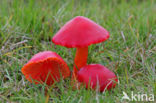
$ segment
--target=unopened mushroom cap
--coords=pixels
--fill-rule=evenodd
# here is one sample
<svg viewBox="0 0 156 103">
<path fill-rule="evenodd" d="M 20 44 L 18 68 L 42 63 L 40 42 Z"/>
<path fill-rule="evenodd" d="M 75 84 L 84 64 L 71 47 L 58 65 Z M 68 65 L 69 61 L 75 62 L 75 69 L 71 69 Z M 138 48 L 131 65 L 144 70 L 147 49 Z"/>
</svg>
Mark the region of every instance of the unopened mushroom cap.
<svg viewBox="0 0 156 103">
<path fill-rule="evenodd" d="M 91 65 L 87 65 L 81 68 L 78 72 L 78 81 L 86 86 L 86 88 L 91 87 L 93 89 L 95 89 L 98 85 L 99 87 L 99 88 L 101 92 L 105 90 L 106 87 L 107 89 L 108 90 L 116 86 L 116 83 L 118 80 L 115 74 L 111 71 L 102 65 L 100 64 L 89 64 Z"/>
<path fill-rule="evenodd" d="M 45 52 L 41 52 L 33 56 L 32 59 L 30 59 L 28 63 L 23 66 L 22 70 L 21 70 L 24 75 L 25 75 L 26 79 L 30 81 L 30 82 L 34 82 L 35 84 L 42 83 L 47 83 L 45 84 L 49 85 L 53 84 L 55 81 L 59 81 L 62 75 L 63 78 L 65 78 L 69 76 L 70 76 L 70 72 L 69 68 L 66 63 L 59 55 L 54 52 L 48 51 L 43 51 Z"/>
<path fill-rule="evenodd" d="M 91 20 L 85 17 L 81 16 L 78 16 L 74 18 L 66 23 L 55 35 L 52 39 L 53 42 L 58 45 L 64 46 L 70 48 L 79 47 L 83 47 L 102 42 L 108 39 L 109 37 L 109 32 L 101 26 L 97 24 Z"/>
</svg>

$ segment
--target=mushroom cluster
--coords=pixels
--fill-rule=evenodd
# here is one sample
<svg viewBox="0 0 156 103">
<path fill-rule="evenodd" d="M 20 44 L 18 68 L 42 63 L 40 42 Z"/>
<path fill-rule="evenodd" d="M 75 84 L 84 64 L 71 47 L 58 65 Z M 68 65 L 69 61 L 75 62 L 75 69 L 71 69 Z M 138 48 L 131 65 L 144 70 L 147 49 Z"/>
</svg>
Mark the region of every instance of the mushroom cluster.
<svg viewBox="0 0 156 103">
<path fill-rule="evenodd" d="M 91 20 L 85 17 L 81 16 L 78 16 L 69 21 L 56 33 L 52 39 L 52 42 L 58 45 L 64 46 L 68 48 L 76 48 L 76 53 L 74 61 L 72 76 L 72 82 L 73 80 L 75 84 L 82 84 L 87 88 L 92 87 L 90 88 L 94 89 L 98 87 L 101 92 L 105 90 L 106 89 L 108 90 L 115 87 L 118 80 L 115 74 L 111 71 L 102 65 L 100 64 L 87 64 L 88 52 L 88 48 L 91 44 L 95 44 L 100 43 L 108 39 L 109 37 L 109 32 L 101 26 L 97 24 Z M 26 79 L 33 83 L 33 80 L 35 84 L 41 83 L 45 83 L 50 86 L 51 85 L 56 81 L 59 81 L 61 77 L 66 78 L 70 76 L 70 72 L 69 68 L 67 64 L 59 55 L 54 52 L 49 51 L 45 51 L 37 54 L 30 59 L 28 63 L 24 65 L 22 69 L 22 73 L 25 75 Z"/>
<path fill-rule="evenodd" d="M 115 86 L 115 85 L 112 84 L 117 82 L 117 79 L 114 73 L 109 70 L 105 67 L 102 68 L 99 64 L 94 65 L 87 65 L 88 50 L 88 46 L 89 46 L 92 44 L 96 44 L 104 41 L 108 39 L 109 37 L 109 32 L 101 26 L 97 24 L 91 20 L 85 17 L 81 16 L 78 16 L 74 18 L 66 23 L 55 35 L 52 39 L 52 42 L 58 45 L 64 46 L 68 48 L 76 48 L 76 53 L 74 61 L 74 65 L 72 75 L 72 80 L 76 81 L 73 83 L 77 85 L 74 86 L 79 86 L 79 84 L 78 82 L 83 82 L 83 84 L 88 85 L 88 82 L 90 78 L 93 85 L 94 86 L 89 86 L 95 88 L 97 82 L 100 82 L 99 86 L 101 87 L 99 88 L 105 88 L 107 83 L 108 86 L 108 81 L 112 81 L 109 85 L 107 89 L 109 89 Z M 83 78 L 79 78 L 83 76 L 81 75 L 84 75 Z M 95 71 L 93 72 L 88 72 L 90 71 Z M 99 90 L 103 90 L 105 89 L 101 89 Z M 84 67 L 88 66 L 87 67 L 87 68 Z M 88 88 L 88 86 L 85 87 Z"/>
</svg>

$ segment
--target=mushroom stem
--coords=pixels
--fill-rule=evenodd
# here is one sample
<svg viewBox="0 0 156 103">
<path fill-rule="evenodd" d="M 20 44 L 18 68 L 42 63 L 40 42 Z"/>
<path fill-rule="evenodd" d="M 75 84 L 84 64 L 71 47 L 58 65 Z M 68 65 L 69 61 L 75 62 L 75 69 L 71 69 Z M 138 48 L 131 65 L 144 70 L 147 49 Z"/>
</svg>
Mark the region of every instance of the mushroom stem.
<svg viewBox="0 0 156 103">
<path fill-rule="evenodd" d="M 77 77 L 77 73 L 81 67 L 85 66 L 87 64 L 88 50 L 88 45 L 87 47 L 79 48 L 77 48 L 76 53 L 75 60 L 74 58 L 74 63 L 73 72 L 72 79 L 75 79 L 75 81 Z"/>
</svg>

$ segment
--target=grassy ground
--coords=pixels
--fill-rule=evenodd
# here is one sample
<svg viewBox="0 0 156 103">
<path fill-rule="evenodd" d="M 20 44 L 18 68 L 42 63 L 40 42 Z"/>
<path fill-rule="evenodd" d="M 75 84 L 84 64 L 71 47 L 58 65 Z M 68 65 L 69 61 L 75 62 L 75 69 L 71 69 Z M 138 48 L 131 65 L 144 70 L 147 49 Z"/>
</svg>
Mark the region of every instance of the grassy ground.
<svg viewBox="0 0 156 103">
<path fill-rule="evenodd" d="M 85 0 L 40 0 L 0 0 L 0 102 L 9 102 L 44 103 L 46 98 L 44 95 L 44 85 L 34 85 L 29 83 L 21 72 L 21 67 L 36 53 L 46 50 L 56 51 L 68 64 L 71 70 L 72 70 L 75 49 L 68 49 L 64 47 L 54 45 L 51 41 L 51 39 L 56 32 L 69 20 L 77 15 L 81 15 L 90 18 L 107 29 L 110 33 L 110 39 L 104 43 L 93 45 L 89 47 L 89 53 L 88 64 L 95 63 L 103 64 L 111 70 L 115 72 L 119 79 L 119 84 L 113 90 L 100 93 L 82 88 L 78 90 L 73 91 L 70 85 L 70 79 L 56 83 L 56 87 L 49 90 L 50 102 L 81 103 L 92 103 L 96 102 L 105 103 L 121 103 L 122 93 L 124 91 L 129 95 L 131 95 L 131 91 L 138 93 L 156 94 L 156 23 L 156 2 L 152 0 Z"/>
</svg>

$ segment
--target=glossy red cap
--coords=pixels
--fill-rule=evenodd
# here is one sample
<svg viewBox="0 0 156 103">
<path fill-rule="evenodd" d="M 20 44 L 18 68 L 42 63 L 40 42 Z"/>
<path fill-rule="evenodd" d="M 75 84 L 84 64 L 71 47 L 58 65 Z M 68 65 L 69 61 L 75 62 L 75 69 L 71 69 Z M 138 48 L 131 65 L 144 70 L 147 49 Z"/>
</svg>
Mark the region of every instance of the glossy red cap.
<svg viewBox="0 0 156 103">
<path fill-rule="evenodd" d="M 78 73 L 78 80 L 79 82 L 84 84 L 87 87 L 85 88 L 92 87 L 90 88 L 95 89 L 97 86 L 98 85 L 101 92 L 105 90 L 106 87 L 107 89 L 108 90 L 115 87 L 116 85 L 116 83 L 118 80 L 115 74 L 111 71 L 102 65 L 100 64 L 91 64 L 86 66 L 85 66 L 80 69 Z M 88 85 L 89 83 L 89 87 Z"/>
<path fill-rule="evenodd" d="M 50 85 L 54 83 L 54 81 L 59 81 L 62 75 L 63 78 L 65 78 L 69 76 L 70 76 L 70 72 L 69 68 L 66 63 L 59 55 L 54 52 L 48 51 L 43 51 L 45 52 L 41 52 L 35 55 L 29 60 L 27 64 L 25 64 L 21 70 L 24 75 L 25 75 L 26 79 L 30 81 L 30 82 L 34 82 L 35 84 L 42 83 L 47 83 L 45 84 Z"/>
<path fill-rule="evenodd" d="M 102 42 L 108 39 L 109 37 L 109 32 L 106 30 L 101 26 L 97 24 L 91 20 L 85 17 L 81 16 L 78 16 L 74 18 L 66 23 L 55 35 L 52 39 L 52 43 L 53 42 L 58 45 L 64 46 L 70 48 L 79 47 L 83 47 Z"/>
</svg>

